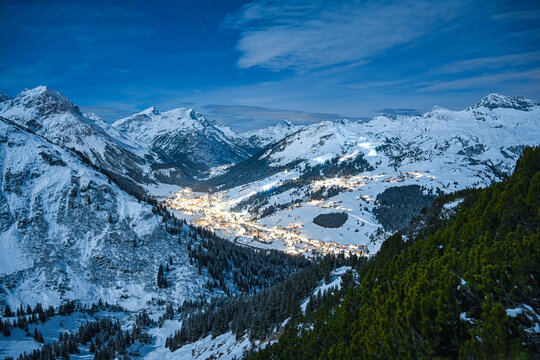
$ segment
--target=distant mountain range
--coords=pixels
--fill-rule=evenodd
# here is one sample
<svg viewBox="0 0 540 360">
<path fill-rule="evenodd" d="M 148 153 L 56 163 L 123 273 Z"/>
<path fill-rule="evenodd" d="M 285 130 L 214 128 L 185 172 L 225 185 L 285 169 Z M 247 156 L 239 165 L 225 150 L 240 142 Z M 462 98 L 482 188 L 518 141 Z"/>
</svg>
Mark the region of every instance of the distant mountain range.
<svg viewBox="0 0 540 360">
<path fill-rule="evenodd" d="M 466 177 L 477 179 L 477 183 L 488 183 L 508 173 L 521 152 L 523 145 L 537 143 L 540 123 L 540 107 L 532 101 L 521 97 L 509 97 L 492 93 L 473 106 L 461 111 L 454 111 L 435 106 L 432 110 L 417 116 L 396 115 L 392 116 L 378 116 L 368 122 L 336 121 L 325 121 L 308 126 L 295 126 L 289 123 L 282 123 L 273 128 L 251 132 L 246 134 L 255 143 L 268 146 L 264 151 L 230 168 L 228 172 L 220 176 L 223 185 L 230 186 L 226 180 L 238 172 L 250 167 L 259 168 L 264 163 L 265 169 L 258 178 L 263 178 L 270 173 L 319 165 L 336 157 L 341 161 L 361 156 L 379 171 L 410 171 L 441 170 L 464 174 L 455 178 Z M 286 134 L 281 139 L 276 133 Z M 219 179 L 215 184 L 220 185 Z"/>
<path fill-rule="evenodd" d="M 307 238 L 367 245 L 371 252 L 376 252 L 387 236 L 380 230 L 387 226 L 400 228 L 424 207 L 419 205 L 413 211 L 409 206 L 417 201 L 408 197 L 412 192 L 425 193 L 428 199 L 432 193 L 446 193 L 470 187 L 483 187 L 500 180 L 510 173 L 524 146 L 540 144 L 540 106 L 529 99 L 491 94 L 469 108 L 459 111 L 453 111 L 436 106 L 423 114 L 412 116 L 401 115 L 378 116 L 368 122 L 336 121 L 325 121 L 296 129 L 279 141 L 273 142 L 257 154 L 228 168 L 225 172 L 203 182 L 204 186 L 215 191 L 228 190 L 224 200 L 234 204 L 235 211 L 246 211 L 268 227 L 277 226 L 293 221 L 303 224 L 302 234 Z M 334 212 L 343 208 L 351 215 L 345 224 L 337 229 L 332 230 L 314 225 L 312 220 L 319 215 Z M 381 209 L 383 196 L 392 197 L 386 190 L 396 188 L 403 193 L 394 200 L 403 199 L 402 211 L 383 214 Z M 391 225 L 383 223 L 385 218 L 402 219 Z M 314 200 L 329 203 L 312 206 Z M 351 176 L 357 176 L 357 180 L 346 178 Z"/>
</svg>

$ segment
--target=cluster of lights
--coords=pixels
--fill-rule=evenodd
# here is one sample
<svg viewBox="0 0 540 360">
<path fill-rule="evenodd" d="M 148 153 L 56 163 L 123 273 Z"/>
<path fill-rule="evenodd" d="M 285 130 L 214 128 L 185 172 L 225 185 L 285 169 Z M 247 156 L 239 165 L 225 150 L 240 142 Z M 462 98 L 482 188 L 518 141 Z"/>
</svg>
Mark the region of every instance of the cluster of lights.
<svg viewBox="0 0 540 360">
<path fill-rule="evenodd" d="M 403 182 L 408 179 L 412 179 L 410 178 L 416 179 L 420 178 L 425 177 L 432 179 L 435 179 L 435 176 L 430 175 L 425 173 L 415 171 L 413 172 L 400 172 L 396 177 L 392 177 L 386 178 L 381 181 L 385 182 L 389 182 L 392 183 Z"/>
<path fill-rule="evenodd" d="M 348 176 L 346 177 L 342 177 L 328 178 L 320 180 L 315 181 L 312 186 L 313 190 L 317 190 L 324 187 L 328 188 L 331 187 L 338 187 L 349 190 L 354 190 L 359 188 L 365 185 L 365 181 L 370 178 L 366 176 Z"/>
<path fill-rule="evenodd" d="M 315 239 L 310 239 L 301 234 L 303 223 L 293 222 L 283 227 L 279 226 L 269 227 L 258 224 L 245 213 L 236 213 L 229 210 L 232 202 L 226 199 L 227 191 L 208 194 L 197 194 L 188 189 L 183 189 L 165 202 L 168 207 L 184 214 L 198 216 L 192 223 L 216 231 L 218 230 L 230 235 L 247 237 L 263 244 L 271 244 L 278 243 L 284 245 L 287 253 L 294 254 L 330 254 L 349 253 L 361 256 L 367 255 L 367 248 L 362 245 L 342 245 L 335 242 L 325 242 Z"/>
</svg>

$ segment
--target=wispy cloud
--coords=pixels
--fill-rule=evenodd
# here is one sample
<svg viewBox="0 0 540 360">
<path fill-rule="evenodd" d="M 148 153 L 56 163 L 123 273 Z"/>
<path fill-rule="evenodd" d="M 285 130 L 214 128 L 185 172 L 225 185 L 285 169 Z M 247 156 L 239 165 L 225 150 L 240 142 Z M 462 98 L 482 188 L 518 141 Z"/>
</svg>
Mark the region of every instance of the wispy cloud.
<svg viewBox="0 0 540 360">
<path fill-rule="evenodd" d="M 535 9 L 533 10 L 528 10 L 510 11 L 496 14 L 491 16 L 492 19 L 497 20 L 506 20 L 510 19 L 513 20 L 517 19 L 520 20 L 535 20 L 540 19 L 540 10 Z"/>
<path fill-rule="evenodd" d="M 237 47 L 242 54 L 238 62 L 240 68 L 260 67 L 275 70 L 292 69 L 303 71 L 330 66 L 352 64 L 365 64 L 372 57 L 391 47 L 409 42 L 431 31 L 437 30 L 454 17 L 462 4 L 458 1 L 445 2 L 436 4 L 430 1 L 391 1 L 382 3 L 374 1 L 331 1 L 323 2 L 299 0 L 279 1 L 262 0 L 244 6 L 239 11 L 229 15 L 225 21 L 225 25 L 240 32 L 241 37 Z"/>
<path fill-rule="evenodd" d="M 485 57 L 476 58 L 460 61 L 450 63 L 443 66 L 434 72 L 444 74 L 450 74 L 463 72 L 493 69 L 497 69 L 505 67 L 513 67 L 521 65 L 530 64 L 536 62 L 540 62 L 540 51 L 533 51 L 524 53 L 504 55 L 501 56 Z"/>
<path fill-rule="evenodd" d="M 419 109 L 404 108 L 385 108 L 378 111 L 378 112 L 382 114 L 401 115 L 417 115 L 423 112 Z"/>
<path fill-rule="evenodd" d="M 535 68 L 524 71 L 516 71 L 512 70 L 508 71 L 504 71 L 499 73 L 467 77 L 461 78 L 449 81 L 443 81 L 433 82 L 421 87 L 419 91 L 423 92 L 446 91 L 450 91 L 472 89 L 487 89 L 492 88 L 496 91 L 501 88 L 501 84 L 507 85 L 510 83 L 529 82 L 533 81 L 537 84 L 540 79 L 540 68 Z"/>
</svg>

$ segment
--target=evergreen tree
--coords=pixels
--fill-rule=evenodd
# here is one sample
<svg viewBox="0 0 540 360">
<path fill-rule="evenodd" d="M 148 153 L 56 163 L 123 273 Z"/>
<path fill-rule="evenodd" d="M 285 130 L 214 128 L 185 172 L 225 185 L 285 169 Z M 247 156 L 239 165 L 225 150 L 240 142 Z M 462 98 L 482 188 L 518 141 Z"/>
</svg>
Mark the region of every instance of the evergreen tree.
<svg viewBox="0 0 540 360">
<path fill-rule="evenodd" d="M 166 288 L 167 286 L 167 281 L 164 275 L 164 272 L 163 265 L 160 264 L 159 266 L 157 278 L 157 282 L 158 288 Z"/>
</svg>

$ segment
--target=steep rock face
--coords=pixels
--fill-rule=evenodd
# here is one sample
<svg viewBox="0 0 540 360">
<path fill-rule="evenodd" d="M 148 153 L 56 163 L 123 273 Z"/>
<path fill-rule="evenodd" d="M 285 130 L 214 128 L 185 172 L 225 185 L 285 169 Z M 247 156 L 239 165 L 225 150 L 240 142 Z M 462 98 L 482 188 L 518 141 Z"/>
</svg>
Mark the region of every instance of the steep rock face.
<svg viewBox="0 0 540 360">
<path fill-rule="evenodd" d="M 180 108 L 165 112 L 160 112 L 154 106 L 142 112 L 117 121 L 112 126 L 133 138 L 146 144 L 153 150 L 161 154 L 167 162 L 172 163 L 189 164 L 202 170 L 215 166 L 232 164 L 247 158 L 251 155 L 248 149 L 248 145 L 244 139 L 225 126 L 210 121 L 192 109 Z"/>
<path fill-rule="evenodd" d="M 104 170 L 137 182 L 149 181 L 149 161 L 156 157 L 144 145 L 132 140 L 117 132 L 115 133 L 103 127 L 104 122 L 84 117 L 77 106 L 61 94 L 45 86 L 41 86 L 30 90 L 24 90 L 16 98 L 0 103 L 0 116 L 10 119 L 61 146 L 74 149 L 82 153 L 96 166 Z"/>
<path fill-rule="evenodd" d="M 261 149 L 269 145 L 277 142 L 289 135 L 303 128 L 303 126 L 297 125 L 285 120 L 281 120 L 278 124 L 262 129 L 255 130 L 246 132 L 242 134 L 253 146 Z"/>
<path fill-rule="evenodd" d="M 140 202 L 109 182 L 105 176 L 82 162 L 77 155 L 58 146 L 12 122 L 0 119 L 0 302 L 12 305 L 41 303 L 57 305 L 64 299 L 79 299 L 86 302 L 94 302 L 101 299 L 137 310 L 153 299 L 167 297 L 178 299 L 193 298 L 204 293 L 203 285 L 207 279 L 188 263 L 185 246 L 178 245 L 178 236 L 170 236 L 164 229 L 159 217 L 154 215 L 150 206 Z M 171 288 L 157 291 L 156 277 L 158 266 L 167 262 L 171 256 L 175 264 L 167 275 Z"/>
</svg>

